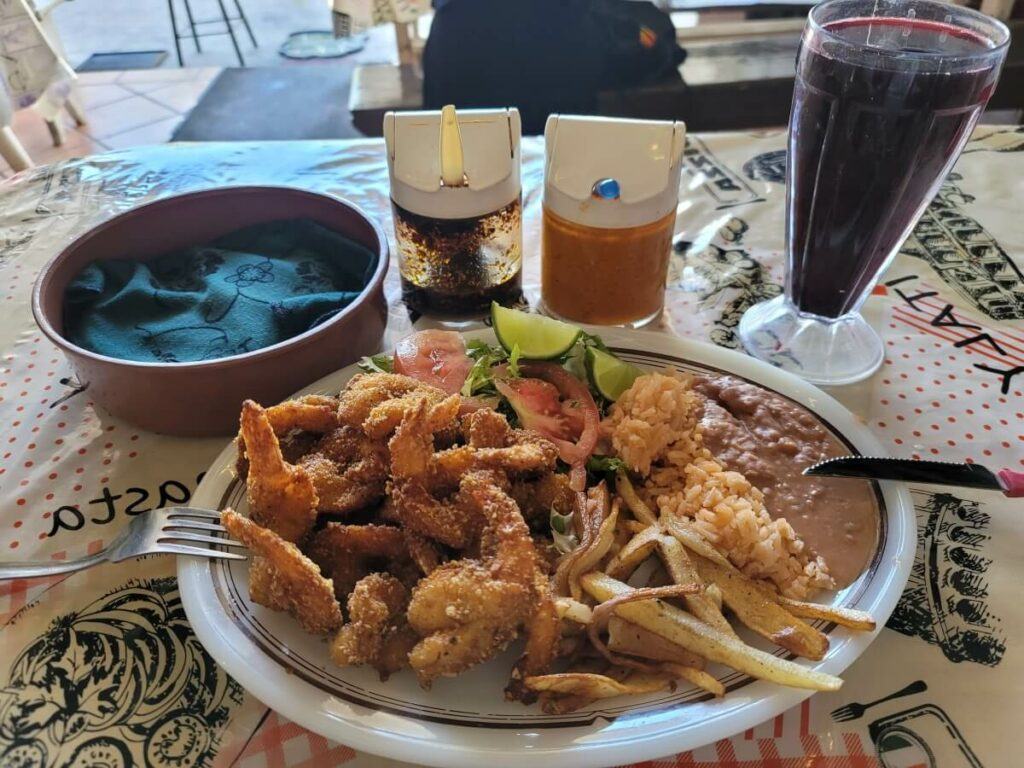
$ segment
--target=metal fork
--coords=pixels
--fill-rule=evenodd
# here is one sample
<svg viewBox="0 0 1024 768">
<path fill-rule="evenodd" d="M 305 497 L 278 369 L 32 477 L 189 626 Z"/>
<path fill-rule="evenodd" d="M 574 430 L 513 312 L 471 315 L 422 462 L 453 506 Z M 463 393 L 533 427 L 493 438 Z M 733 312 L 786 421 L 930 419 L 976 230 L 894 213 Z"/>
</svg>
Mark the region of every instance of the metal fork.
<svg viewBox="0 0 1024 768">
<path fill-rule="evenodd" d="M 171 507 L 153 510 L 137 517 L 100 552 L 75 560 L 43 562 L 0 563 L 0 580 L 46 576 L 68 573 L 88 568 L 103 562 L 117 562 L 143 555 L 154 554 L 173 554 L 232 560 L 246 560 L 244 555 L 212 549 L 209 545 L 228 547 L 245 547 L 239 542 L 218 536 L 227 532 L 219 522 L 220 514 L 213 510 L 184 507 Z"/>
</svg>

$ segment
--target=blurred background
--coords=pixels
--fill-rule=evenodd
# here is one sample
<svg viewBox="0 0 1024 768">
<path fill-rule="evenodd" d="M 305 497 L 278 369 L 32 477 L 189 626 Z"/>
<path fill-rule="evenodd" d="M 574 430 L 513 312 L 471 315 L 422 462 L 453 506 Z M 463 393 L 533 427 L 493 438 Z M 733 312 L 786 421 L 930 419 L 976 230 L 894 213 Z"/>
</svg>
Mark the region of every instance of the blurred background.
<svg viewBox="0 0 1024 768">
<path fill-rule="evenodd" d="M 788 115 L 796 50 L 811 1 L 801 0 L 271 0 L 0 0 L 0 176 L 32 164 L 135 145 L 179 141 L 320 139 L 380 135 L 383 113 L 392 109 L 515 105 L 523 115 L 524 133 L 541 133 L 546 115 L 554 111 L 685 120 L 692 131 L 749 130 L 784 126 Z M 1024 103 L 1024 56 L 1017 31 L 1024 13 L 1024 1 L 972 0 L 974 7 L 1008 21 L 1016 39 L 985 120 L 1019 124 Z"/>
</svg>

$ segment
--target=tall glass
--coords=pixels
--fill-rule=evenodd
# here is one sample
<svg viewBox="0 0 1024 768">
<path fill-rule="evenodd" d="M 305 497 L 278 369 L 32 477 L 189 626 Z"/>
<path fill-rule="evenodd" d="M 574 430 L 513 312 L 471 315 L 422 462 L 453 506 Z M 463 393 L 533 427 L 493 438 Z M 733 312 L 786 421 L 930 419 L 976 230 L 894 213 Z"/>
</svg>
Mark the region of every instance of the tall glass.
<svg viewBox="0 0 1024 768">
<path fill-rule="evenodd" d="M 784 295 L 749 309 L 739 325 L 740 336 L 749 353 L 819 384 L 834 385 L 856 382 L 874 373 L 884 357 L 881 341 L 858 312 L 879 276 L 898 251 L 960 153 L 994 89 L 1009 43 L 1009 32 L 1002 23 L 967 8 L 930 0 L 830 0 L 811 10 L 799 53 L 788 140 L 786 216 L 786 278 Z"/>
</svg>

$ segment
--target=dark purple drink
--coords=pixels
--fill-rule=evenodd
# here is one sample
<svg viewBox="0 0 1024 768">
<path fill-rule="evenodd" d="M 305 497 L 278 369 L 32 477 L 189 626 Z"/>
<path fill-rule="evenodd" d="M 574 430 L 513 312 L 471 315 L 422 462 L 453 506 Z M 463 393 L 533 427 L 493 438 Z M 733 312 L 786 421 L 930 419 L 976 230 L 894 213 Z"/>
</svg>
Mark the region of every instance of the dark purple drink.
<svg viewBox="0 0 1024 768">
<path fill-rule="evenodd" d="M 939 20 L 886 16 L 868 18 L 847 18 L 824 24 L 799 57 L 789 136 L 787 247 L 789 259 L 787 295 L 800 312 L 836 319 L 856 310 L 886 262 L 895 254 L 954 162 L 992 92 L 998 76 L 999 60 L 992 56 L 993 42 L 974 31 Z"/>
</svg>

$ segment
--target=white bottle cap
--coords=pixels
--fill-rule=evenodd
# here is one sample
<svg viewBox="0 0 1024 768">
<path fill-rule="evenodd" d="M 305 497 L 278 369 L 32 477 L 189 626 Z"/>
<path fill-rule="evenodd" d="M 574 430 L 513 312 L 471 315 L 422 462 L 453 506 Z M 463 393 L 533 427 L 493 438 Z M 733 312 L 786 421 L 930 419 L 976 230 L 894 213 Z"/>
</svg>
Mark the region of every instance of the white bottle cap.
<svg viewBox="0 0 1024 768">
<path fill-rule="evenodd" d="M 654 121 L 559 115 L 550 115 L 545 130 L 546 155 L 544 207 L 566 220 L 591 227 L 612 229 L 638 226 L 656 221 L 674 211 L 677 205 L 682 153 L 685 142 L 685 124 L 681 122 Z"/>
<path fill-rule="evenodd" d="M 447 125 L 456 132 L 447 134 L 442 143 L 442 111 L 388 112 L 384 117 L 384 128 L 392 199 L 399 207 L 416 214 L 441 219 L 459 219 L 480 216 L 503 208 L 520 197 L 520 117 L 517 109 L 463 110 L 456 114 L 455 126 L 449 118 L 456 111 L 446 106 Z M 461 147 L 462 184 L 445 184 L 441 177 L 453 167 L 451 153 L 458 154 Z M 447 151 L 445 168 L 442 167 L 442 147 Z"/>
</svg>

